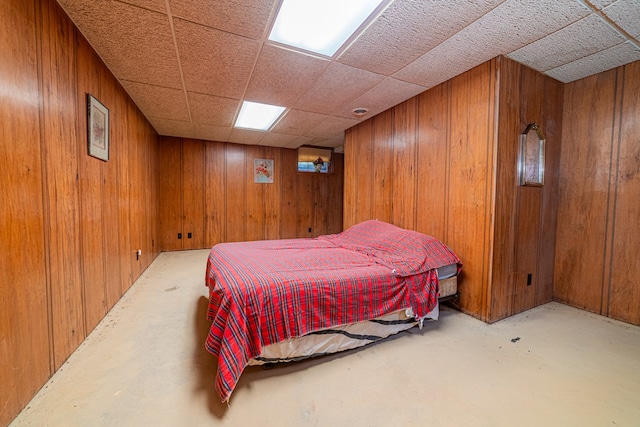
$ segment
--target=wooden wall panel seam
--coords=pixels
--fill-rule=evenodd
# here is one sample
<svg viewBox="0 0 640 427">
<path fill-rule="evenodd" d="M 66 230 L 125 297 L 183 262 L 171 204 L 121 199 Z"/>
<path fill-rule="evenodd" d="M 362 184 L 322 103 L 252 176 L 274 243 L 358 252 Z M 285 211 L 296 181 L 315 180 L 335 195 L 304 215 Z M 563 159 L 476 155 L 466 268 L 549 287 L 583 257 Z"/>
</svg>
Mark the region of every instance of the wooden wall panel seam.
<svg viewBox="0 0 640 427">
<path fill-rule="evenodd" d="M 44 225 L 43 230 L 44 234 L 43 239 L 45 247 L 45 255 L 44 259 L 45 267 L 45 283 L 47 307 L 47 320 L 49 335 L 49 363 L 50 375 L 55 371 L 54 352 L 53 314 L 51 264 L 51 255 L 49 250 L 51 238 L 50 233 L 51 216 L 49 211 L 46 207 L 49 196 L 46 155 L 44 114 L 44 95 L 43 49 L 42 45 L 43 31 L 43 13 L 42 9 L 43 5 L 40 1 L 34 0 L 35 16 L 36 21 L 34 27 L 37 53 L 38 93 L 39 116 L 40 138 L 39 143 L 41 147 L 40 153 L 41 157 L 42 199 L 42 206 Z"/>
<path fill-rule="evenodd" d="M 449 230 L 450 228 L 449 217 L 446 213 L 446 209 L 450 204 L 451 180 L 451 163 L 452 159 L 451 148 L 451 123 L 452 119 L 451 114 L 452 105 L 451 92 L 451 84 L 449 81 L 444 83 L 445 87 L 445 108 L 447 112 L 445 114 L 445 122 L 446 126 L 445 137 L 445 182 L 443 214 L 443 218 L 444 226 L 443 235 L 449 242 Z"/>
<path fill-rule="evenodd" d="M 615 93 L 612 118 L 612 128 L 610 158 L 609 181 L 607 200 L 606 222 L 607 226 L 606 231 L 603 258 L 602 286 L 601 291 L 600 314 L 610 317 L 610 312 L 611 296 L 613 285 L 613 267 L 615 259 L 615 253 L 614 246 L 616 234 L 616 213 L 617 209 L 620 162 L 622 139 L 622 129 L 624 98 L 625 74 L 625 67 L 621 67 L 616 70 L 615 77 Z"/>
<path fill-rule="evenodd" d="M 487 167 L 486 174 L 485 196 L 484 237 L 483 247 L 484 249 L 483 259 L 482 296 L 482 319 L 486 321 L 490 320 L 490 292 L 493 262 L 493 257 L 495 209 L 495 180 L 497 156 L 496 139 L 498 135 L 496 128 L 498 124 L 498 111 L 497 111 L 499 99 L 498 93 L 499 87 L 500 58 L 495 58 L 489 62 L 489 84 L 487 90 L 487 132 L 486 139 L 487 143 L 486 160 Z"/>
</svg>

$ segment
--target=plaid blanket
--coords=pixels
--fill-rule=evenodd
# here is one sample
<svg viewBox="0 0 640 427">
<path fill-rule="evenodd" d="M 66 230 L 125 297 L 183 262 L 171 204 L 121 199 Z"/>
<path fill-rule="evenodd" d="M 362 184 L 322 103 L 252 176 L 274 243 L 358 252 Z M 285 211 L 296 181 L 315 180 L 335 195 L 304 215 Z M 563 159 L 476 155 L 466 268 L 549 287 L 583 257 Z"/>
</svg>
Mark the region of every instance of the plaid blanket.
<svg viewBox="0 0 640 427">
<path fill-rule="evenodd" d="M 227 401 L 249 360 L 260 355 L 263 346 L 331 327 L 372 319 L 394 311 L 411 307 L 417 318 L 422 318 L 436 307 L 438 295 L 437 267 L 457 263 L 461 267 L 460 260 L 448 247 L 435 238 L 379 221 L 366 221 L 337 234 L 317 238 L 225 243 L 213 247 L 208 258 L 206 280 L 210 295 L 207 318 L 213 322 L 205 344 L 207 350 L 218 357 L 216 388 L 223 402 Z"/>
</svg>

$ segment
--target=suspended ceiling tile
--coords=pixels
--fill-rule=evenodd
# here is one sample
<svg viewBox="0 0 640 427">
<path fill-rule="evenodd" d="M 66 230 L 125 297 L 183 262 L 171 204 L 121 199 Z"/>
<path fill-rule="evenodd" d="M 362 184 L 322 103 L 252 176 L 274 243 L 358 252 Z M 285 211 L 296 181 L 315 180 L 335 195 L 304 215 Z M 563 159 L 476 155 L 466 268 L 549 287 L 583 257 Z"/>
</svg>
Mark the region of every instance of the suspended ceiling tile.
<svg viewBox="0 0 640 427">
<path fill-rule="evenodd" d="M 562 82 L 567 83 L 623 65 L 633 62 L 640 59 L 640 49 L 631 42 L 626 42 L 578 60 L 553 69 L 546 72 L 546 74 Z"/>
<path fill-rule="evenodd" d="M 312 144 L 319 147 L 334 148 L 341 147 L 344 143 L 344 134 L 342 134 L 339 138 L 333 139 L 326 139 L 317 141 Z"/>
<path fill-rule="evenodd" d="M 396 105 L 408 99 L 425 91 L 426 87 L 417 85 L 392 78 L 387 78 L 354 100 L 347 103 L 336 113 L 344 117 L 355 118 L 361 120 L 369 118 L 388 109 L 390 105 Z M 369 110 L 368 114 L 362 117 L 355 117 L 352 111 L 356 108 L 364 108 Z"/>
<path fill-rule="evenodd" d="M 394 74 L 394 78 L 422 86 L 426 88 L 430 88 L 466 71 L 483 62 L 495 56 L 493 51 L 482 49 L 475 50 L 471 52 L 467 52 L 463 46 L 452 43 L 445 42 L 421 57 L 405 68 Z"/>
<path fill-rule="evenodd" d="M 117 78 L 123 80 L 142 82 L 159 86 L 182 88 L 180 73 L 168 19 L 166 15 L 116 1 L 84 1 L 60 0 L 60 3 L 79 29 Z"/>
<path fill-rule="evenodd" d="M 193 127 L 194 129 L 194 138 L 211 141 L 227 141 L 232 129 L 230 126 L 228 127 L 211 125 L 199 123 L 195 123 Z"/>
<path fill-rule="evenodd" d="M 326 118 L 326 115 L 317 113 L 292 109 L 287 111 L 281 120 L 274 126 L 273 131 L 281 134 L 300 135 L 308 131 Z"/>
<path fill-rule="evenodd" d="M 179 53 L 186 87 L 187 91 L 240 99 L 247 84 L 261 44 L 254 40 L 174 18 L 174 25 Z"/>
<path fill-rule="evenodd" d="M 597 15 L 590 15 L 556 32 L 507 55 L 514 60 L 529 66 L 540 71 L 546 71 L 577 60 L 613 46 L 624 42 L 626 38 L 623 37 Z"/>
<path fill-rule="evenodd" d="M 139 7 L 156 11 L 166 13 L 166 0 L 125 0 L 124 3 L 128 3 Z"/>
<path fill-rule="evenodd" d="M 289 144 L 285 148 L 297 148 L 304 145 L 317 146 L 326 146 L 322 144 L 327 140 L 323 138 L 312 137 L 308 136 L 300 136 L 295 139 Z"/>
<path fill-rule="evenodd" d="M 330 114 L 337 108 L 368 90 L 381 81 L 385 77 L 367 71 L 333 62 L 304 95 L 299 100 L 294 107 L 301 110 Z"/>
<path fill-rule="evenodd" d="M 190 121 L 189 113 L 183 90 L 150 85 L 146 84 L 121 80 L 122 85 L 137 105 L 146 115 L 164 119 L 171 119 L 179 121 Z"/>
<path fill-rule="evenodd" d="M 606 16 L 612 20 L 626 32 L 636 39 L 640 37 L 640 1 L 636 0 L 618 0 L 617 2 L 604 9 L 603 12 Z"/>
<path fill-rule="evenodd" d="M 592 0 L 589 2 L 599 10 L 615 2 L 617 0 Z"/>
<path fill-rule="evenodd" d="M 419 57 L 422 53 L 431 49 L 461 29 L 489 11 L 503 0 L 489 0 L 470 2 L 466 0 L 423 2 L 412 0 L 395 0 L 340 57 L 339 62 L 387 76 L 392 74 Z"/>
<path fill-rule="evenodd" d="M 589 9 L 577 2 L 565 3 L 554 0 L 536 1 L 524 1 L 508 0 L 399 71 L 393 77 L 427 87 L 431 87 L 501 54 L 509 52 L 519 48 L 578 20 L 589 13 Z"/>
<path fill-rule="evenodd" d="M 298 137 L 295 135 L 290 135 L 277 133 L 273 132 L 268 132 L 260 142 L 261 145 L 269 146 L 274 147 L 286 147 L 294 141 Z"/>
<path fill-rule="evenodd" d="M 235 116 L 239 108 L 240 101 L 237 99 L 224 98 L 215 96 L 188 92 L 188 97 L 191 114 L 191 116 L 195 126 L 200 124 L 227 127 L 231 127 L 234 122 Z"/>
<path fill-rule="evenodd" d="M 256 39 L 263 38 L 275 0 L 169 0 L 171 11 L 174 17 L 178 17 L 186 20 L 231 33 Z"/>
<path fill-rule="evenodd" d="M 193 128 L 190 122 L 173 120 L 153 117 L 151 116 L 146 116 L 158 134 L 166 136 L 185 137 L 193 137 Z"/>
<path fill-rule="evenodd" d="M 322 73 L 331 62 L 327 60 L 266 44 L 261 51 L 244 98 L 253 101 L 267 103 L 275 105 L 286 106 L 292 105 L 299 98 L 303 95 L 310 86 Z"/>
<path fill-rule="evenodd" d="M 258 145 L 262 139 L 266 136 L 267 132 L 259 131 L 255 131 L 243 129 L 233 128 L 230 133 L 227 141 L 241 144 Z"/>
<path fill-rule="evenodd" d="M 332 116 L 329 116 L 316 125 L 309 131 L 304 134 L 308 136 L 329 139 L 341 139 L 344 134 L 344 130 L 357 125 L 360 121 L 354 118 L 348 118 Z"/>
</svg>

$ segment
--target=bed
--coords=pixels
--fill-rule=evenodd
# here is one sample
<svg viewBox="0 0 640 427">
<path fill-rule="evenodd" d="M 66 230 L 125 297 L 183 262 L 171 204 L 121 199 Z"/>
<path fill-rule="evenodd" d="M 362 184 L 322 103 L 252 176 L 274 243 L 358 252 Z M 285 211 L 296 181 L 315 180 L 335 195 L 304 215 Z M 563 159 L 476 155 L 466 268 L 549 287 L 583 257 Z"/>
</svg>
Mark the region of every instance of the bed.
<svg viewBox="0 0 640 427">
<path fill-rule="evenodd" d="M 204 347 L 219 359 L 215 387 L 223 402 L 228 401 L 243 370 L 248 365 L 293 360 L 346 350 L 368 344 L 431 319 L 437 319 L 440 289 L 446 287 L 449 294 L 456 292 L 456 278 L 462 266 L 456 254 L 441 241 L 425 234 L 400 228 L 382 221 L 372 220 L 352 226 L 341 233 L 313 238 L 224 243 L 216 245 L 210 250 L 206 271 L 206 285 L 209 289 L 208 319 L 212 322 Z"/>
</svg>

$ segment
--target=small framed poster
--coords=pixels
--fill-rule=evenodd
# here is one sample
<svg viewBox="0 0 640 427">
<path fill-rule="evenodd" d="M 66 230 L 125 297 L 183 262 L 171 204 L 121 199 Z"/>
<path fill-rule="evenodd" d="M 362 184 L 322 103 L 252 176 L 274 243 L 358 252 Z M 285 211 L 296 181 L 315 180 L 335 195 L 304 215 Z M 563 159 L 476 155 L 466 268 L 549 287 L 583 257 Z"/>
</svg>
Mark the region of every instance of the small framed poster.
<svg viewBox="0 0 640 427">
<path fill-rule="evenodd" d="M 109 110 L 92 95 L 87 94 L 87 104 L 88 108 L 87 113 L 88 152 L 88 154 L 104 161 L 109 161 Z"/>
<path fill-rule="evenodd" d="M 270 159 L 254 159 L 254 183 L 273 183 L 274 167 L 274 161 Z"/>
</svg>

